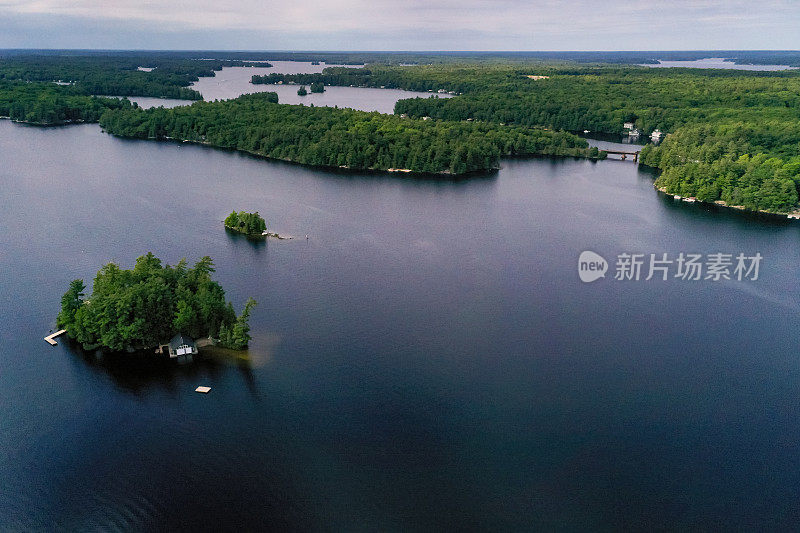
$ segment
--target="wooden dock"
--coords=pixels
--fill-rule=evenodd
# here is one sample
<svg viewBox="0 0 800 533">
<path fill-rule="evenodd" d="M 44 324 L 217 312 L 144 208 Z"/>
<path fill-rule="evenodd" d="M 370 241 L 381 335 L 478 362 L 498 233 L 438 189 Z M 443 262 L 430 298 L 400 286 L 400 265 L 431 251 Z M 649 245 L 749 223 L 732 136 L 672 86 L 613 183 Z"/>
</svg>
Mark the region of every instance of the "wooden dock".
<svg viewBox="0 0 800 533">
<path fill-rule="evenodd" d="M 66 331 L 67 330 L 63 329 L 49 335 L 45 337 L 44 340 L 53 346 L 57 345 L 57 342 L 53 339 L 56 337 L 61 335 L 65 333 Z"/>
</svg>

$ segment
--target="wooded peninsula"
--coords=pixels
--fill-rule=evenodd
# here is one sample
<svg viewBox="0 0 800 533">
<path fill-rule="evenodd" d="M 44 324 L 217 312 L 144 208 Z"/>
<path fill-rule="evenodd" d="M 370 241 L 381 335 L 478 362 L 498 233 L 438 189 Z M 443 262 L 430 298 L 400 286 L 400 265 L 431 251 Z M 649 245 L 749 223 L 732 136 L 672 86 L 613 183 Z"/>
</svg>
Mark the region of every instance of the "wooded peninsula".
<svg viewBox="0 0 800 533">
<path fill-rule="evenodd" d="M 457 175 L 497 168 L 501 156 L 540 154 L 545 155 L 599 157 L 599 151 L 590 149 L 586 141 L 570 133 L 549 131 L 539 128 L 511 127 L 485 123 L 411 120 L 392 115 L 333 108 L 277 104 L 277 93 L 248 94 L 232 100 L 213 102 L 199 102 L 192 105 L 167 109 L 161 108 L 108 110 L 100 119 L 101 126 L 108 132 L 116 135 L 148 139 L 174 139 L 201 143 L 223 148 L 235 149 L 270 158 L 317 166 L 366 170 L 406 169 L 419 173 Z"/>
</svg>

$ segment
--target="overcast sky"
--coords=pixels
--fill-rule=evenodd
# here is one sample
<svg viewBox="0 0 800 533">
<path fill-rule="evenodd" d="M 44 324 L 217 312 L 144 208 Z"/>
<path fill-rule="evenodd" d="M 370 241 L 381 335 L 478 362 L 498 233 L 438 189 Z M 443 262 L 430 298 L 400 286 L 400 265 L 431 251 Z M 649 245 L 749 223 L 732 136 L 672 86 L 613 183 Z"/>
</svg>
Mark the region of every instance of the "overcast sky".
<svg viewBox="0 0 800 533">
<path fill-rule="evenodd" d="M 0 0 L 0 48 L 242 49 L 319 50 L 685 50 L 708 49 L 800 49 L 800 2 L 794 0 L 726 1 L 575 0 L 570 2 L 550 0 L 329 0 L 323 3 L 305 0 L 148 0 L 136 2 L 121 0 Z"/>
</svg>

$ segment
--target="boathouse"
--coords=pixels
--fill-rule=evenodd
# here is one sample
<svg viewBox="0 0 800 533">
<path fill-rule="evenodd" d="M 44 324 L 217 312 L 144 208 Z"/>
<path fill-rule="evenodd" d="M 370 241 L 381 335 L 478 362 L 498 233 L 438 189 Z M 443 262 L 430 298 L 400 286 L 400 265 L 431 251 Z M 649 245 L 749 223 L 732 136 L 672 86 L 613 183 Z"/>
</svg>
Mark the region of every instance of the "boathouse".
<svg viewBox="0 0 800 533">
<path fill-rule="evenodd" d="M 189 336 L 182 334 L 176 334 L 170 341 L 168 345 L 169 358 L 175 358 L 182 355 L 193 355 L 198 353 L 198 349 L 194 340 Z"/>
</svg>

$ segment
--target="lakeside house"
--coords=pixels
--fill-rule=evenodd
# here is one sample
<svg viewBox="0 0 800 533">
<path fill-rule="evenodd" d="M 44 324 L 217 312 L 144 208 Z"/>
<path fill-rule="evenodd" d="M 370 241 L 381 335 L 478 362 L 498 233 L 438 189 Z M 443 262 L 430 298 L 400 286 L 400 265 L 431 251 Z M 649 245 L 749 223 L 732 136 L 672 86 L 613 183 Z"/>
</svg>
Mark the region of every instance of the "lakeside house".
<svg viewBox="0 0 800 533">
<path fill-rule="evenodd" d="M 626 131 L 627 135 L 631 137 L 637 137 L 639 136 L 641 132 L 636 128 L 635 127 L 635 123 L 630 121 L 624 123 L 623 126 Z"/>
<path fill-rule="evenodd" d="M 661 140 L 663 136 L 663 134 L 659 129 L 655 129 L 651 134 L 651 139 L 653 142 L 657 142 Z"/>
<path fill-rule="evenodd" d="M 194 339 L 184 334 L 179 333 L 172 338 L 168 344 L 168 352 L 170 358 L 175 358 L 182 355 L 194 355 L 198 353 L 198 349 Z"/>
</svg>

